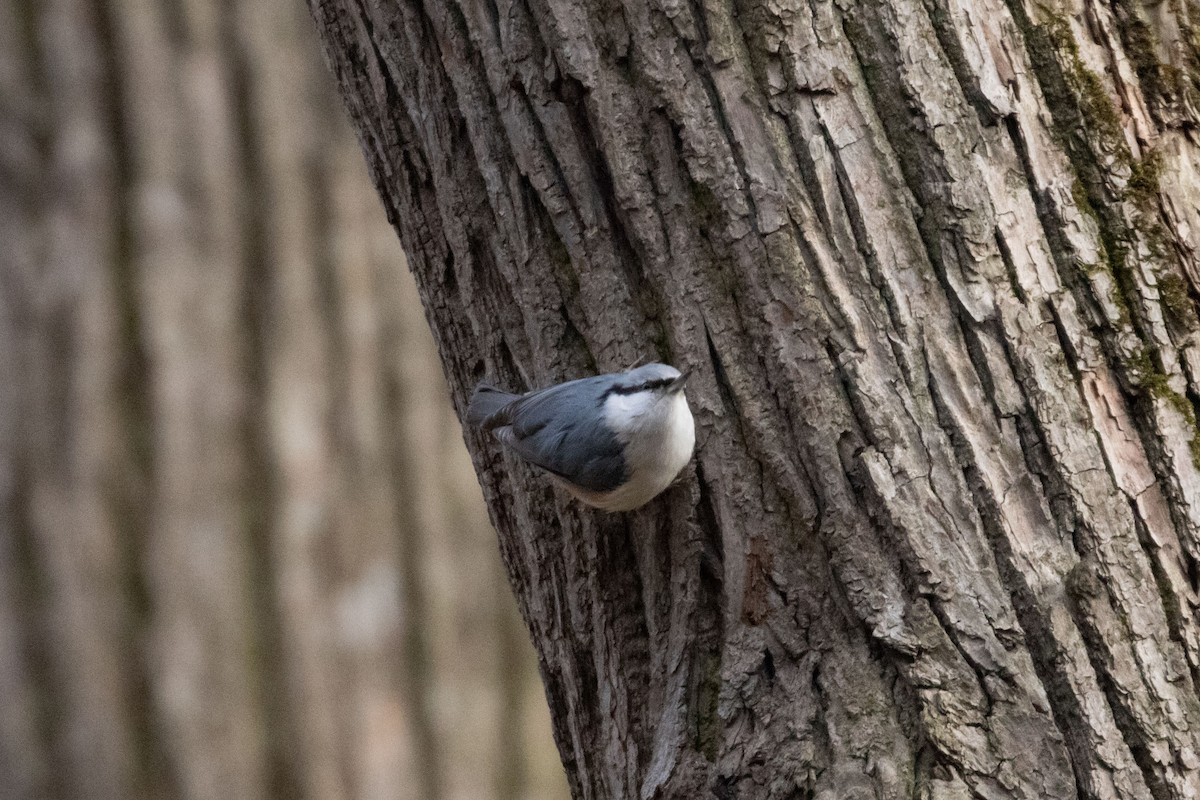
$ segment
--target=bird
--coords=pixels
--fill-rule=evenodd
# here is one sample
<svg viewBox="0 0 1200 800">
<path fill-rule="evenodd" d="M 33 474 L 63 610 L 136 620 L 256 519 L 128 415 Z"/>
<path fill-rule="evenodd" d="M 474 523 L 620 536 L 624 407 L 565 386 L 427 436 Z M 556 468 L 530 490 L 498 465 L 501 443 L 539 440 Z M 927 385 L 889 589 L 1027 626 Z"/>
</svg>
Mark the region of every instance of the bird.
<svg viewBox="0 0 1200 800">
<path fill-rule="evenodd" d="M 577 379 L 522 394 L 508 393 L 486 383 L 479 384 L 469 402 L 465 418 L 470 426 L 493 433 L 497 439 L 527 462 L 547 472 L 552 479 L 585 504 L 609 512 L 629 511 L 644 505 L 667 488 L 691 459 L 695 444 L 695 423 L 683 390 L 690 374 L 663 363 L 650 363 L 623 371 Z"/>
</svg>

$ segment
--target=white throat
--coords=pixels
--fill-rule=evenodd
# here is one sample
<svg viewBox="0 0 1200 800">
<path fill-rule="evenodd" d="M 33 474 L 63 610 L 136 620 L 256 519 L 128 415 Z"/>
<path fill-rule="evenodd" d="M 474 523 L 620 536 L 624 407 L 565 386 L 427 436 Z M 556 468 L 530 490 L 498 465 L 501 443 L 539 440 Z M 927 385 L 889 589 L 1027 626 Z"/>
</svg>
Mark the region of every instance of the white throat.
<svg viewBox="0 0 1200 800">
<path fill-rule="evenodd" d="M 694 421 L 684 393 L 680 391 L 668 394 L 645 391 L 629 394 L 612 393 L 606 400 L 603 409 L 606 424 L 612 429 L 623 445 L 629 478 L 626 483 L 603 499 L 602 507 L 611 511 L 628 510 L 641 505 L 661 492 L 671 483 L 691 458 L 695 442 Z"/>
</svg>

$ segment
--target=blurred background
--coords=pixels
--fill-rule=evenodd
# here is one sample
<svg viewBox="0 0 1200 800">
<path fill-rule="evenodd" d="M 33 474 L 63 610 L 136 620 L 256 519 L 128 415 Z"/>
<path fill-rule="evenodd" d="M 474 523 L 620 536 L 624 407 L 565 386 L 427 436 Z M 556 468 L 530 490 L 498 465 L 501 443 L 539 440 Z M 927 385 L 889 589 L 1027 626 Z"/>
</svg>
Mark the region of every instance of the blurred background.
<svg viewBox="0 0 1200 800">
<path fill-rule="evenodd" d="M 376 199 L 301 0 L 0 0 L 0 798 L 217 800 L 371 798 L 538 800 L 567 797 L 533 657 L 500 567 L 496 547 L 403 255 Z"/>
</svg>

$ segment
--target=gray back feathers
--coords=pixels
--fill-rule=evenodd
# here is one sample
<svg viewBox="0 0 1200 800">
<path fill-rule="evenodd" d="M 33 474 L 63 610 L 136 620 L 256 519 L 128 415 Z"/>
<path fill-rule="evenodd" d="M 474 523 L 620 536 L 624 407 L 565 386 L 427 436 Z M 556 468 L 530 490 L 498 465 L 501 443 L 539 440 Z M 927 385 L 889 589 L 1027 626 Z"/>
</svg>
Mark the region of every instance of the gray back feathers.
<svg viewBox="0 0 1200 800">
<path fill-rule="evenodd" d="M 493 430 L 500 440 L 527 461 L 589 491 L 606 492 L 620 486 L 628 477 L 621 444 L 604 423 L 602 406 L 607 393 L 614 385 L 614 375 L 602 375 L 572 381 L 517 396 L 481 384 L 472 397 L 467 413 L 467 422 L 484 430 Z"/>
</svg>

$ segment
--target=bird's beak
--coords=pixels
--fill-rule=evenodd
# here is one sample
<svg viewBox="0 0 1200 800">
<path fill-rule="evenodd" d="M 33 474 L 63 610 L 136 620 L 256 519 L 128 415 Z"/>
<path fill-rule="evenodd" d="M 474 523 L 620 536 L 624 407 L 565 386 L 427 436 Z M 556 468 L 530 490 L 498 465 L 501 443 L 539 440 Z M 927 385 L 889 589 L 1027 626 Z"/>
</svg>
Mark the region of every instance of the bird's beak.
<svg viewBox="0 0 1200 800">
<path fill-rule="evenodd" d="M 667 385 L 666 389 L 669 394 L 678 392 L 683 388 L 691 373 L 691 369 L 685 371 L 677 378 L 669 384 Z"/>
</svg>

